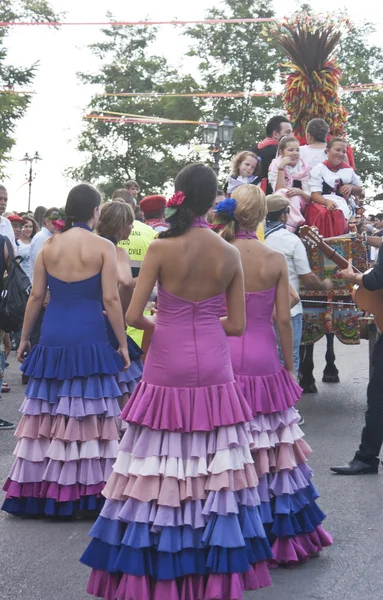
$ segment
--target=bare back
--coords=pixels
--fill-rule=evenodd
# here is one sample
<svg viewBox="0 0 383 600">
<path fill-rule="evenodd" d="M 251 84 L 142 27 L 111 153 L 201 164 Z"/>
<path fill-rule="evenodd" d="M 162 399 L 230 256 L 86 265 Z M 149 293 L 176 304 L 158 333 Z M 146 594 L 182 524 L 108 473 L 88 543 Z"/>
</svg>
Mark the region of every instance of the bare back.
<svg viewBox="0 0 383 600">
<path fill-rule="evenodd" d="M 42 252 L 44 265 L 47 272 L 54 277 L 63 281 L 72 282 L 83 280 L 91 277 L 102 271 L 104 260 L 104 253 L 112 243 L 86 230 L 75 227 L 66 232 L 55 235 L 43 245 Z"/>
<path fill-rule="evenodd" d="M 152 242 L 159 254 L 159 282 L 168 292 L 191 301 L 198 302 L 225 292 L 232 280 L 238 267 L 238 254 L 232 247 L 215 233 L 207 229 L 194 228 L 180 237 L 156 240 Z"/>
<path fill-rule="evenodd" d="M 279 281 L 286 262 L 284 255 L 266 246 L 262 243 L 253 239 L 237 239 L 233 245 L 239 250 L 241 258 L 244 273 L 245 289 L 246 292 L 255 292 L 267 290 L 277 285 Z"/>
</svg>

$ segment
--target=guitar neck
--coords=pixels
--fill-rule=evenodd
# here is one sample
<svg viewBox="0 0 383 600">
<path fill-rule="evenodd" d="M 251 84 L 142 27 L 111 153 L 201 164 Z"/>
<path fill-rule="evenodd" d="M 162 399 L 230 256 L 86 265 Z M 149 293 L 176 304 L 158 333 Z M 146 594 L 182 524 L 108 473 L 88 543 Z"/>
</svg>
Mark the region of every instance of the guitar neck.
<svg viewBox="0 0 383 600">
<path fill-rule="evenodd" d="M 339 254 L 330 246 L 325 242 L 321 240 L 319 247 L 323 253 L 326 257 L 334 262 L 338 267 L 342 269 L 346 269 L 349 263 L 348 260 L 343 257 Z M 360 273 L 360 271 L 353 266 L 353 271 L 356 273 Z"/>
</svg>

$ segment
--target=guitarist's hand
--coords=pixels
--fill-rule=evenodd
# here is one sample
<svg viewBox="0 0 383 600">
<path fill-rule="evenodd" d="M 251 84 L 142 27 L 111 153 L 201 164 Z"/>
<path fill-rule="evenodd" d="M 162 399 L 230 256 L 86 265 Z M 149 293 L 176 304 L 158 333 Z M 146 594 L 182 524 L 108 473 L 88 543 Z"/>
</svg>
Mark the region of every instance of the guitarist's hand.
<svg viewBox="0 0 383 600">
<path fill-rule="evenodd" d="M 340 270 L 340 273 L 341 277 L 349 281 L 351 281 L 355 283 L 355 274 L 352 265 L 352 259 L 349 259 L 348 263 L 348 267 L 346 269 Z"/>
<path fill-rule="evenodd" d="M 329 291 L 333 290 L 333 283 L 331 279 L 329 278 L 327 278 L 323 280 L 323 285 L 324 289 Z"/>
</svg>

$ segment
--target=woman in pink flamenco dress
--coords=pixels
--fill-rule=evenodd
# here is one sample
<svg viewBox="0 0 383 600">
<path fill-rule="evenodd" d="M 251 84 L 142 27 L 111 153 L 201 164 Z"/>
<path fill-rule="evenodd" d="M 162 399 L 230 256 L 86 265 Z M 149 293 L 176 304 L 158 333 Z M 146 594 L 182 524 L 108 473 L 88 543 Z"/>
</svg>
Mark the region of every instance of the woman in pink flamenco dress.
<svg viewBox="0 0 383 600">
<path fill-rule="evenodd" d="M 311 481 L 312 473 L 305 460 L 312 450 L 303 439 L 303 433 L 298 425 L 300 418 L 294 406 L 301 396 L 301 390 L 295 382 L 293 358 L 293 342 L 290 315 L 288 272 L 286 260 L 282 254 L 270 249 L 258 241 L 254 232 L 267 213 L 265 196 L 259 188 L 249 185 L 243 185 L 233 192 L 233 199 L 218 204 L 216 208 L 218 218 L 224 225 L 220 235 L 236 246 L 240 253 L 244 271 L 247 324 L 243 336 L 229 338 L 233 368 L 236 380 L 251 408 L 253 419 L 250 425 L 253 441 L 251 449 L 260 483 L 258 489 L 261 500 L 261 514 L 272 549 L 274 564 L 294 564 L 302 562 L 332 543 L 331 536 L 322 528 L 321 523 L 325 517 L 315 502 L 319 495 Z M 286 368 L 281 366 L 273 324 L 273 313 L 274 307 Z"/>
<path fill-rule="evenodd" d="M 217 180 L 213 170 L 201 164 L 194 164 L 182 169 L 175 182 L 176 193 L 168 203 L 167 216 L 171 228 L 151 243 L 143 264 L 127 317 L 130 324 L 140 329 L 153 329 L 153 334 L 141 381 L 123 411 L 122 417 L 128 424 L 114 467 L 103 493 L 106 498 L 105 506 L 90 533 L 93 539 L 80 560 L 92 569 L 87 591 L 93 596 L 110 600 L 239 600 L 244 590 L 260 588 L 271 584 L 267 566 L 271 553 L 259 511 L 258 480 L 249 447 L 251 412 L 234 379 L 226 336 L 242 334 L 245 326 L 243 275 L 238 252 L 213 232 L 203 217 L 213 204 L 217 190 Z M 143 315 L 146 303 L 157 280 L 158 284 L 158 315 L 149 318 Z M 228 316 L 220 319 L 221 308 L 226 297 Z"/>
</svg>

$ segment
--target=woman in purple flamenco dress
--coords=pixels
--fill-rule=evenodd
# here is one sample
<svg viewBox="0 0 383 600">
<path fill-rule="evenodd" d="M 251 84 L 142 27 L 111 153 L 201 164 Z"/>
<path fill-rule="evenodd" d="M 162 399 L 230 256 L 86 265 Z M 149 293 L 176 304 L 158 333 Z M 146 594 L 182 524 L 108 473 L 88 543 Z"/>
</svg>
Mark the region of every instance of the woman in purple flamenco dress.
<svg viewBox="0 0 383 600">
<path fill-rule="evenodd" d="M 257 240 L 255 232 L 259 223 L 263 221 L 267 212 L 265 196 L 259 188 L 251 185 L 242 185 L 232 194 L 233 198 L 221 202 L 216 206 L 217 219 L 221 224 L 221 236 L 237 247 L 240 253 L 244 272 L 247 328 L 241 337 L 231 337 L 229 341 L 233 368 L 236 380 L 252 411 L 253 419 L 250 425 L 253 441 L 251 450 L 260 482 L 258 489 L 261 500 L 261 515 L 273 551 L 273 564 L 296 564 L 304 561 L 332 543 L 331 536 L 320 526 L 325 516 L 315 502 L 319 496 L 311 480 L 312 472 L 305 461 L 312 450 L 303 439 L 303 433 L 298 425 L 300 418 L 294 406 L 301 396 L 301 390 L 295 382 L 293 363 L 293 346 L 290 316 L 288 273 L 285 257 L 281 253 L 273 251 Z M 283 352 L 285 368 L 281 366 L 273 324 L 273 313 L 274 309 Z"/>
<path fill-rule="evenodd" d="M 212 205 L 216 196 L 217 180 L 213 171 L 200 163 L 181 170 L 175 181 L 176 193 L 168 203 L 167 216 L 171 227 L 149 246 L 128 313 L 128 323 L 135 327 L 154 330 L 141 381 L 123 410 L 122 416 L 127 426 L 112 473 L 103 492 L 106 502 L 90 534 L 93 539 L 80 560 L 92 569 L 87 593 L 106 600 L 239 600 L 244 590 L 271 585 L 266 561 L 272 556 L 260 515 L 260 501 L 257 491 L 258 480 L 249 445 L 251 412 L 234 378 L 226 335 L 241 335 L 245 326 L 243 275 L 238 251 L 212 232 L 203 217 Z M 158 314 L 153 317 L 142 316 L 146 303 L 156 282 L 158 282 Z M 219 318 L 226 297 L 227 317 Z"/>
<path fill-rule="evenodd" d="M 23 416 L 15 433 L 19 439 L 14 452 L 16 459 L 5 485 L 6 497 L 2 509 L 12 514 L 35 516 L 71 516 L 77 511 L 100 511 L 104 501 L 101 493 L 117 455 L 119 430 L 116 417 L 120 414 L 119 399 L 122 394 L 115 378 L 120 370 L 129 366 L 129 359 L 121 305 L 118 293 L 116 251 L 112 243 L 93 234 L 100 212 L 101 197 L 98 191 L 90 185 L 80 184 L 70 191 L 66 205 L 66 231 L 57 234 L 45 243 L 36 260 L 33 287 L 26 311 L 18 355 L 23 371 L 29 378 L 25 399 L 21 408 Z M 44 316 L 39 343 L 31 351 L 28 339 L 34 323 L 41 309 L 47 293 L 48 286 L 50 294 L 50 300 Z M 108 339 L 103 312 L 103 303 L 117 342 L 117 350 L 113 349 Z"/>
</svg>

